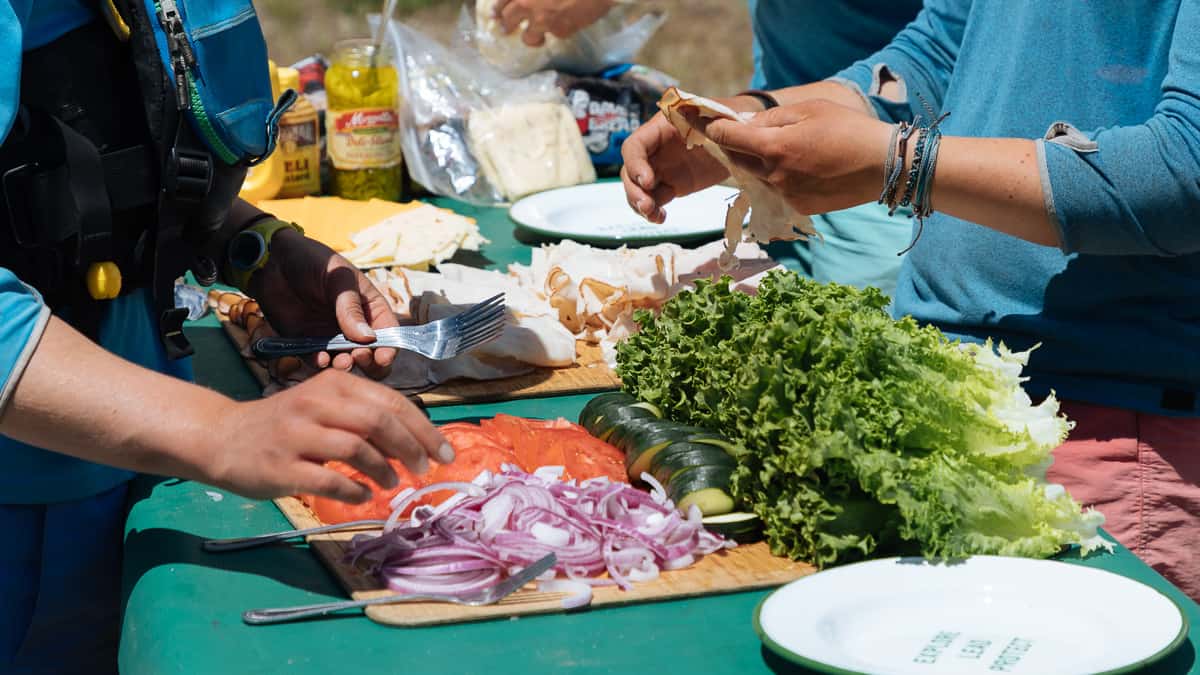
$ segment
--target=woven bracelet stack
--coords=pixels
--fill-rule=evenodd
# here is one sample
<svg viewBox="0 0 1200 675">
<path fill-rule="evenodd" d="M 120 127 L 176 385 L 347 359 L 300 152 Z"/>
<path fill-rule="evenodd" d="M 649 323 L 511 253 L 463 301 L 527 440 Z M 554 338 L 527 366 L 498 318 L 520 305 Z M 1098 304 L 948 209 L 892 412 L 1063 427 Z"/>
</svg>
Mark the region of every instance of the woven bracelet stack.
<svg viewBox="0 0 1200 675">
<path fill-rule="evenodd" d="M 923 231 L 924 219 L 932 213 L 931 192 L 942 135 L 939 126 L 949 113 L 937 117 L 926 101 L 918 94 L 931 122 L 922 126 L 923 116 L 917 115 L 911 123 L 902 121 L 894 127 L 889 143 L 889 153 L 884 166 L 884 185 L 877 203 L 889 206 L 889 215 L 893 215 L 898 208 L 911 206 L 911 216 L 918 220 L 918 231 L 911 244 L 897 255 L 902 255 L 912 249 Z M 914 143 L 912 163 L 905 172 L 905 166 L 909 142 Z"/>
</svg>

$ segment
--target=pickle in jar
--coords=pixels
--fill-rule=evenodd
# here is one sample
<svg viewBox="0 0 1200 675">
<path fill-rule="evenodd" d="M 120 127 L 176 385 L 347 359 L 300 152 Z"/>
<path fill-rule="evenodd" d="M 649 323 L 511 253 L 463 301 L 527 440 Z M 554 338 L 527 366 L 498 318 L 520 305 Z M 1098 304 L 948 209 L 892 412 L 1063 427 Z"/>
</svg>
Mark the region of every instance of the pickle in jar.
<svg viewBox="0 0 1200 675">
<path fill-rule="evenodd" d="M 399 78 L 395 67 L 382 58 L 374 58 L 375 47 L 366 39 L 339 42 L 332 64 L 324 77 L 329 109 L 326 116 L 328 153 L 332 166 L 332 193 L 343 198 L 362 200 L 374 198 L 396 201 L 402 198 L 404 173 L 398 113 L 400 100 Z"/>
</svg>

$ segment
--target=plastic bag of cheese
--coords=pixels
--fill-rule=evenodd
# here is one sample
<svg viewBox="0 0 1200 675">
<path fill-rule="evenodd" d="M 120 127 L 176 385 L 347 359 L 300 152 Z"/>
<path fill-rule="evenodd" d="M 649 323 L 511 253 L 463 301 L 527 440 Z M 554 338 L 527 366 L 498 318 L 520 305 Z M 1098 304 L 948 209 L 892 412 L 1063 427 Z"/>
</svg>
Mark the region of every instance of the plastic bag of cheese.
<svg viewBox="0 0 1200 675">
<path fill-rule="evenodd" d="M 533 192 L 594 181 L 596 176 L 581 134 L 552 72 L 521 78 L 510 78 L 482 61 L 474 50 L 463 44 L 446 46 L 395 20 L 388 27 L 387 36 L 400 78 L 403 102 L 401 111 L 403 152 L 412 179 L 433 193 L 483 205 L 507 202 Z M 379 17 L 371 17 L 371 24 L 377 25 Z"/>
</svg>

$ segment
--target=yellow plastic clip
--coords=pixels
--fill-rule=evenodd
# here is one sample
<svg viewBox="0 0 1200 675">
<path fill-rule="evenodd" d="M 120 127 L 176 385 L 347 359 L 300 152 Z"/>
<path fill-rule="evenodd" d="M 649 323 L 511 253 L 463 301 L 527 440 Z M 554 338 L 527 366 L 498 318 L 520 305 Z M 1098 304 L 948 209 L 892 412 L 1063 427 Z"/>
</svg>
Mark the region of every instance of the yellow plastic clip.
<svg viewBox="0 0 1200 675">
<path fill-rule="evenodd" d="M 101 4 L 104 16 L 114 33 L 120 41 L 125 42 L 129 40 L 131 35 L 131 29 L 125 21 L 116 7 L 113 0 L 104 0 Z"/>
<path fill-rule="evenodd" d="M 108 300 L 118 297 L 122 283 L 122 275 L 116 264 L 112 262 L 100 262 L 90 264 L 86 277 L 86 283 L 90 296 L 96 300 Z"/>
</svg>

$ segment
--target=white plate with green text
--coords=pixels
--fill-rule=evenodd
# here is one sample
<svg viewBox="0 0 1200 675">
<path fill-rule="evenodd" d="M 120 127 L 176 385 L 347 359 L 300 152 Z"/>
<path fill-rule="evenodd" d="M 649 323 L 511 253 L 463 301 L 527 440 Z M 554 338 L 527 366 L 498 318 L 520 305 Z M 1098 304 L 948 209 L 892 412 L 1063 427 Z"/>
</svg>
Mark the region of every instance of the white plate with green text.
<svg viewBox="0 0 1200 675">
<path fill-rule="evenodd" d="M 977 555 L 954 563 L 936 563 L 917 558 L 889 558 L 828 569 L 793 582 L 768 595 L 755 611 L 755 628 L 765 645 L 783 658 L 818 672 L 958 675 L 1007 673 L 1034 675 L 1063 675 L 1131 672 L 1168 655 L 1185 640 L 1188 628 L 1183 612 L 1171 599 L 1142 583 L 1109 572 L 1063 562 Z"/>
<path fill-rule="evenodd" d="M 556 189 L 531 195 L 518 201 L 510 208 L 509 216 L 522 228 L 544 237 L 568 239 L 583 243 L 612 245 L 694 241 L 722 236 L 727 208 L 737 193 L 736 189 L 723 186 L 714 186 L 672 201 L 665 208 L 666 216 L 664 224 L 653 223 L 641 217 L 628 206 L 622 184 L 616 180 Z"/>
</svg>

